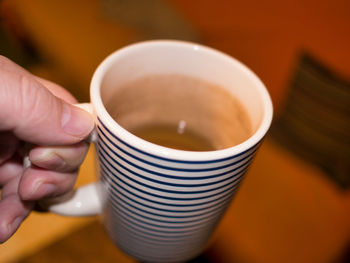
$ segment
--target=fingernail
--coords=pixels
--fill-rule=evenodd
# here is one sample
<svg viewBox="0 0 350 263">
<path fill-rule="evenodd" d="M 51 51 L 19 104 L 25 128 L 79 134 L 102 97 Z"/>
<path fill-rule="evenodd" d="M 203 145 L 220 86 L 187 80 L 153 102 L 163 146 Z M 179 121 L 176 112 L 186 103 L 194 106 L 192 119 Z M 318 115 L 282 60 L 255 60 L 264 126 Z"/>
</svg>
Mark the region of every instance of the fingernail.
<svg viewBox="0 0 350 263">
<path fill-rule="evenodd" d="M 61 124 L 64 131 L 69 134 L 75 136 L 83 138 L 85 137 L 92 131 L 93 127 L 93 122 L 91 116 L 86 112 L 72 105 L 69 105 L 63 102 L 62 107 L 62 113 Z"/>
<path fill-rule="evenodd" d="M 55 193 L 57 187 L 55 186 L 56 185 L 39 182 L 33 189 L 29 196 L 30 199 L 36 199 L 46 197 L 48 197 Z"/>
<path fill-rule="evenodd" d="M 30 157 L 31 162 L 36 165 L 42 168 L 49 169 L 58 169 L 64 167 L 66 164 L 65 160 L 60 156 L 50 149 L 46 149 L 42 150 L 31 152 Z"/>
</svg>

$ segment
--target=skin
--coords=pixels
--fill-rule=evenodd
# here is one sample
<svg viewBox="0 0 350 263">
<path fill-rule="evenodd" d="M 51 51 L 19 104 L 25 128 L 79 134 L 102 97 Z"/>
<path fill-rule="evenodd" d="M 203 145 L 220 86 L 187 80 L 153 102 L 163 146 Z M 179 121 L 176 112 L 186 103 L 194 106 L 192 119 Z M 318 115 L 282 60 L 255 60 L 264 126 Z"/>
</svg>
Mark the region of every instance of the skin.
<svg viewBox="0 0 350 263">
<path fill-rule="evenodd" d="M 10 238 L 33 209 L 37 200 L 63 195 L 73 188 L 79 167 L 83 161 L 89 145 L 83 140 L 91 133 L 94 124 L 91 116 L 86 112 L 72 105 L 78 102 L 68 91 L 56 84 L 33 75 L 3 56 L 0 56 L 0 187 L 1 191 L 0 212 L 0 243 L 4 242 Z M 32 163 L 31 168 L 23 169 L 24 145 L 29 144 L 34 145 L 29 152 L 29 157 Z"/>
</svg>

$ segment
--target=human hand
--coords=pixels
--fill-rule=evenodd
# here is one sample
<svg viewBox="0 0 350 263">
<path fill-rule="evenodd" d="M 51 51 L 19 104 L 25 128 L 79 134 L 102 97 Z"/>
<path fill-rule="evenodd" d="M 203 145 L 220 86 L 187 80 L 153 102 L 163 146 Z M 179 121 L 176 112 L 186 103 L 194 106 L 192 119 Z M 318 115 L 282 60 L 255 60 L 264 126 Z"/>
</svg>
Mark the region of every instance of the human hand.
<svg viewBox="0 0 350 263">
<path fill-rule="evenodd" d="M 0 187 L 1 191 L 0 212 L 0 243 L 5 242 L 17 229 L 34 207 L 35 201 L 49 197 L 53 197 L 64 194 L 73 188 L 78 169 L 83 160 L 88 148 L 88 144 L 82 140 L 89 135 L 93 128 L 93 121 L 91 116 L 86 112 L 72 105 L 76 100 L 63 88 L 49 81 L 36 77 L 6 58 L 0 55 Z M 32 163 L 31 167 L 24 169 L 23 164 L 23 146 L 26 142 L 34 145 L 29 154 L 29 158 Z"/>
</svg>

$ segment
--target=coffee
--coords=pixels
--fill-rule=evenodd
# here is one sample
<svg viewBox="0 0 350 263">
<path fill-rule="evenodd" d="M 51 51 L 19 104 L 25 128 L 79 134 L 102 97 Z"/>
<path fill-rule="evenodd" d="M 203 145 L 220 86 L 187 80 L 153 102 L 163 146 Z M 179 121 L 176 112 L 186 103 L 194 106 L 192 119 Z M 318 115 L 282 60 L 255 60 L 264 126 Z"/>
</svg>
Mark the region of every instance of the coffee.
<svg viewBox="0 0 350 263">
<path fill-rule="evenodd" d="M 133 134 L 152 143 L 172 148 L 191 151 L 209 151 L 227 148 L 241 143 L 250 137 L 253 132 L 251 123 L 248 113 L 239 101 L 226 89 L 217 85 L 197 78 L 180 75 L 163 74 L 146 76 L 137 79 L 119 87 L 110 98 L 103 98 L 107 110 L 116 122 Z"/>
</svg>

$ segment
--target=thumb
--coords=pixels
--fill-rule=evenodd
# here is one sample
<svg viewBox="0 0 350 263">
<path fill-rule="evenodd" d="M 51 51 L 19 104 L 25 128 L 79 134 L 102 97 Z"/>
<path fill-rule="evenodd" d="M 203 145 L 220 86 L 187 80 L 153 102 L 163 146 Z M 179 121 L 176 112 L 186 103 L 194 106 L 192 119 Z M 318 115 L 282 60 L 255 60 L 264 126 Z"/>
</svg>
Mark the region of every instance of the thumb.
<svg viewBox="0 0 350 263">
<path fill-rule="evenodd" d="M 12 131 L 17 137 L 28 142 L 40 145 L 60 145 L 76 143 L 89 135 L 93 128 L 93 120 L 90 114 L 56 97 L 30 74 L 22 74 L 22 72 L 6 71 L 0 71 L 0 130 Z"/>
</svg>

